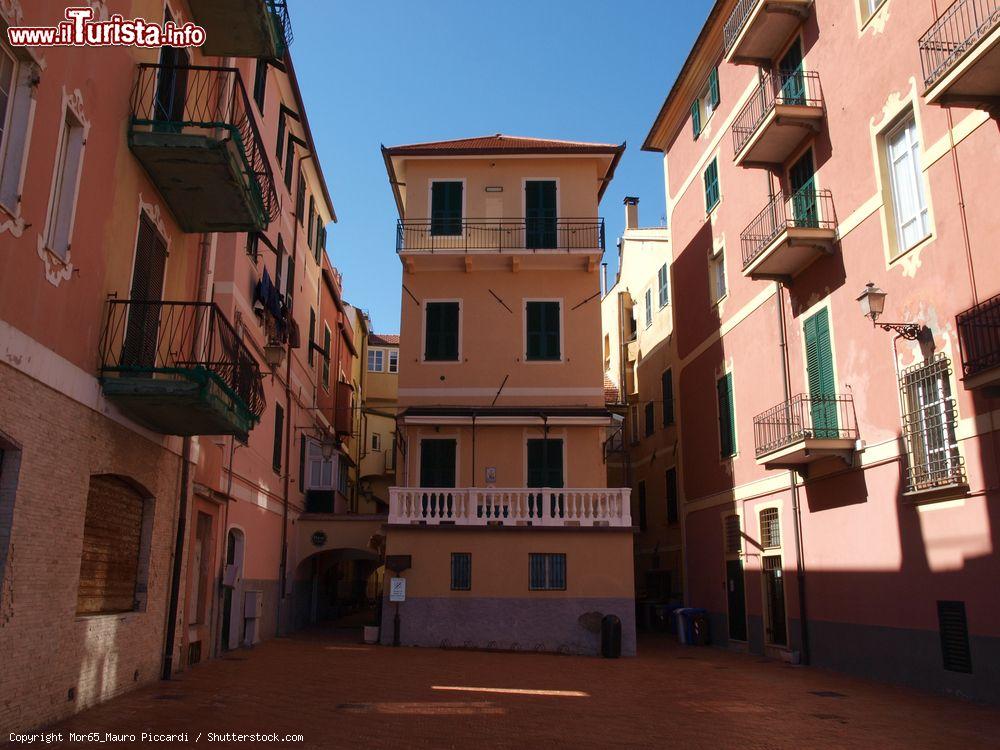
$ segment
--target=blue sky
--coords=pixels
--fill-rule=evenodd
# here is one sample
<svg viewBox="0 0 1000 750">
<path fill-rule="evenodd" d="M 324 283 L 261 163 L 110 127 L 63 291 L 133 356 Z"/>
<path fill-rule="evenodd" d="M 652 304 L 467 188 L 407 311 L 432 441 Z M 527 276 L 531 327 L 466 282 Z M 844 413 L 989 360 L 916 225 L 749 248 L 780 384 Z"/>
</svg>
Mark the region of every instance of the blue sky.
<svg viewBox="0 0 1000 750">
<path fill-rule="evenodd" d="M 318 148 L 339 220 L 331 229 L 328 244 L 333 262 L 344 274 L 346 299 L 370 313 L 377 332 L 398 333 L 402 270 L 394 251 L 396 212 L 378 146 L 497 133 L 619 143 L 626 140 L 629 146 L 600 208 L 607 222 L 608 256 L 612 274 L 616 259 L 614 244 L 624 225 L 623 196 L 639 195 L 641 224 L 658 225 L 665 211 L 662 164 L 659 155 L 640 151 L 642 142 L 712 5 L 712 0 L 508 0 L 487 3 L 480 0 L 289 0 L 295 37 L 292 51 Z"/>
</svg>

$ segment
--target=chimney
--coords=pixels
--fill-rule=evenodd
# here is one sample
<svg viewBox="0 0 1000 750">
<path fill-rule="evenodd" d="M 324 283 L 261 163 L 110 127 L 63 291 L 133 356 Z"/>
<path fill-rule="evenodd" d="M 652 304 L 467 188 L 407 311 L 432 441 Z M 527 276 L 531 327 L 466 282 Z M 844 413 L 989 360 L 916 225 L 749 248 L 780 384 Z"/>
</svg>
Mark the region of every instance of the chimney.
<svg viewBox="0 0 1000 750">
<path fill-rule="evenodd" d="M 625 229 L 637 229 L 639 225 L 638 222 L 638 209 L 639 197 L 627 196 L 624 200 L 626 219 Z"/>
</svg>

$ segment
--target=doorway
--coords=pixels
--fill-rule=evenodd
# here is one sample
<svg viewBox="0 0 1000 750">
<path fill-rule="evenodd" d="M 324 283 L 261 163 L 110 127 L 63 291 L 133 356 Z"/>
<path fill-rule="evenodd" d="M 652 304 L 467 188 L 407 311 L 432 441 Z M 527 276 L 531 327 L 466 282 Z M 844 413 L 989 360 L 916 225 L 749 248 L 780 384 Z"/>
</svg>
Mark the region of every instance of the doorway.
<svg viewBox="0 0 1000 750">
<path fill-rule="evenodd" d="M 770 645 L 781 646 L 787 646 L 787 629 L 782 559 L 780 555 L 763 556 L 763 579 L 767 621 L 766 630 L 767 641 Z"/>
<path fill-rule="evenodd" d="M 525 181 L 525 195 L 526 249 L 554 249 L 558 247 L 557 226 L 557 186 L 555 181 Z"/>
<path fill-rule="evenodd" d="M 245 540 L 243 532 L 232 527 L 227 534 L 226 556 L 223 583 L 222 651 L 231 650 L 239 646 L 243 638 L 242 595 L 242 586 Z"/>
<path fill-rule="evenodd" d="M 740 559 L 726 561 L 727 579 L 727 598 L 729 633 L 730 640 L 747 641 L 744 568 Z"/>
<path fill-rule="evenodd" d="M 778 67 L 781 84 L 781 102 L 790 105 L 802 105 L 806 104 L 805 82 L 803 72 L 803 60 L 800 40 L 796 39 L 784 56 L 779 62 Z"/>
<path fill-rule="evenodd" d="M 792 200 L 793 219 L 796 227 L 815 228 L 819 226 L 818 206 L 815 183 L 815 168 L 812 148 L 809 148 L 792 166 L 789 171 L 789 183 Z"/>
</svg>

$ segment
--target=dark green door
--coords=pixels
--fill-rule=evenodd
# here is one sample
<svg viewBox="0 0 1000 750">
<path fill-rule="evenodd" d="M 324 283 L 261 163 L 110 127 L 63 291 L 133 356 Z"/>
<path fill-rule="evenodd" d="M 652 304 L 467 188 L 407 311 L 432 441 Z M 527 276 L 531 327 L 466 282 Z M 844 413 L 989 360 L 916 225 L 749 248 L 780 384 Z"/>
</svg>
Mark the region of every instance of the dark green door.
<svg viewBox="0 0 1000 750">
<path fill-rule="evenodd" d="M 559 439 L 528 439 L 527 444 L 527 486 L 531 488 L 560 488 L 564 487 L 563 462 L 563 441 Z M 562 493 L 540 493 L 536 495 L 529 495 L 529 516 L 534 518 L 541 517 L 546 506 L 551 517 L 562 517 L 564 513 L 564 498 Z"/>
<path fill-rule="evenodd" d="M 527 181 L 525 185 L 526 217 L 526 248 L 531 249 L 553 249 L 557 247 L 557 210 L 556 185 L 555 181 Z"/>
<path fill-rule="evenodd" d="M 727 591 L 729 638 L 733 640 L 747 641 L 747 632 L 745 598 L 744 570 L 741 560 L 735 560 L 727 560 L 726 564 L 727 572 Z"/>
<path fill-rule="evenodd" d="M 793 216 L 796 227 L 819 227 L 818 206 L 815 185 L 815 174 L 812 148 L 810 148 L 793 165 L 789 171 L 789 185 L 790 183 Z"/>
<path fill-rule="evenodd" d="M 455 439 L 423 439 L 421 443 L 420 486 L 426 488 L 450 488 L 455 487 L 456 477 L 456 449 L 457 443 Z"/>
<path fill-rule="evenodd" d="M 804 105 L 806 101 L 805 81 L 803 74 L 803 62 L 800 41 L 796 41 L 780 61 L 778 66 L 781 86 L 781 103 L 793 105 Z"/>
<path fill-rule="evenodd" d="M 139 371 L 129 374 L 150 377 L 153 369 L 157 366 L 158 334 L 160 323 L 161 304 L 167 249 L 166 243 L 159 233 L 155 225 L 145 212 L 141 212 L 135 255 L 126 333 L 121 356 L 120 365 L 123 369 Z"/>
<path fill-rule="evenodd" d="M 459 181 L 450 181 L 446 182 L 433 182 L 432 187 L 431 232 L 432 236 L 457 236 L 462 234 L 462 215 L 463 183 Z"/>
<path fill-rule="evenodd" d="M 160 49 L 153 118 L 156 123 L 154 129 L 159 132 L 181 132 L 185 109 L 190 57 L 186 49 L 166 46 Z M 173 21 L 168 11 L 164 21 Z"/>
<path fill-rule="evenodd" d="M 836 438 L 838 434 L 838 421 L 833 360 L 829 324 L 828 310 L 824 308 L 804 322 L 804 332 L 808 377 L 811 402 L 812 432 L 813 436 L 819 438 Z"/>
</svg>

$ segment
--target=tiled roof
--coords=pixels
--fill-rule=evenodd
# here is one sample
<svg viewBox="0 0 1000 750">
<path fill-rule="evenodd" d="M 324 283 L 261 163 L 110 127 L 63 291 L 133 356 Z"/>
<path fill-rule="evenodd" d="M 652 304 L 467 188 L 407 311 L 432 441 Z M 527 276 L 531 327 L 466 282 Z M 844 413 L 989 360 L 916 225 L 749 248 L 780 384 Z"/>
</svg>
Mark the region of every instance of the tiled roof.
<svg viewBox="0 0 1000 750">
<path fill-rule="evenodd" d="M 371 333 L 368 340 L 370 345 L 381 346 L 399 346 L 399 334 L 379 334 Z"/>
<path fill-rule="evenodd" d="M 497 133 L 492 135 L 387 147 L 386 152 L 391 156 L 460 155 L 514 153 L 512 154 L 551 153 L 598 154 L 614 154 L 623 149 L 623 146 L 612 144 L 546 139 L 506 135 Z"/>
<path fill-rule="evenodd" d="M 617 403 L 619 400 L 619 389 L 609 377 L 606 373 L 604 376 L 604 387 L 605 403 Z"/>
</svg>

